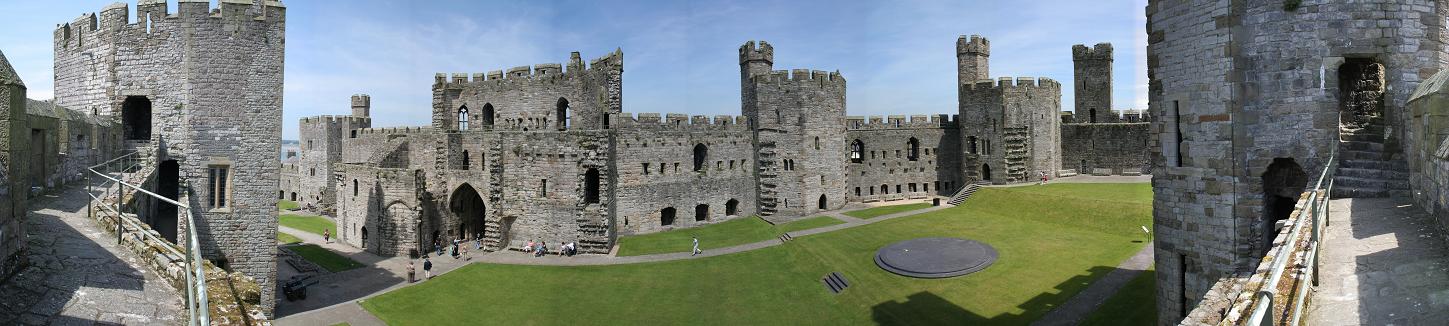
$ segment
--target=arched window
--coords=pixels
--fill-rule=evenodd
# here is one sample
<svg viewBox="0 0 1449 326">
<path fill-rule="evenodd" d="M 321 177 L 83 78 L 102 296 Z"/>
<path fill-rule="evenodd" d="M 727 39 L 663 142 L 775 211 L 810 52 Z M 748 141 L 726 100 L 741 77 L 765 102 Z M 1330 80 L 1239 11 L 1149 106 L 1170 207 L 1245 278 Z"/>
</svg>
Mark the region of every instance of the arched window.
<svg viewBox="0 0 1449 326">
<path fill-rule="evenodd" d="M 568 115 L 569 107 L 569 101 L 562 97 L 558 99 L 556 106 L 556 111 L 555 118 L 557 119 L 556 126 L 558 130 L 566 130 L 569 126 L 570 119 Z"/>
<path fill-rule="evenodd" d="M 820 139 L 817 135 L 814 139 L 814 148 L 815 150 L 819 150 L 820 148 Z"/>
<path fill-rule="evenodd" d="M 708 158 L 708 150 L 707 146 L 701 143 L 696 145 L 693 150 L 693 155 L 694 171 L 699 172 L 704 172 L 705 164 Z"/>
<path fill-rule="evenodd" d="M 463 106 L 458 109 L 457 116 L 458 125 L 457 128 L 458 131 L 468 131 L 468 108 L 465 106 Z"/>
<path fill-rule="evenodd" d="M 661 226 L 668 226 L 672 225 L 675 219 L 675 209 L 672 207 L 668 207 L 661 210 L 661 221 L 660 219 Z"/>
<path fill-rule="evenodd" d="M 494 125 L 495 110 L 491 103 L 485 103 L 481 112 L 482 116 L 481 115 L 483 125 L 488 126 Z"/>
<path fill-rule="evenodd" d="M 862 163 L 864 158 L 864 148 L 863 143 L 860 139 L 855 139 L 851 144 L 850 155 L 850 159 L 852 163 Z"/>
<path fill-rule="evenodd" d="M 889 188 L 887 185 L 883 184 L 880 186 L 880 190 L 881 194 L 888 194 L 889 192 Z"/>
<path fill-rule="evenodd" d="M 974 136 L 969 136 L 967 140 L 968 152 L 971 154 L 977 154 L 977 138 Z"/>
<path fill-rule="evenodd" d="M 357 196 L 359 192 L 359 185 L 358 180 L 354 179 L 352 183 L 352 196 Z"/>
<path fill-rule="evenodd" d="M 599 203 L 600 181 L 599 171 L 595 168 L 589 168 L 584 175 L 584 184 L 585 204 Z"/>
<path fill-rule="evenodd" d="M 470 158 L 469 151 L 465 150 L 463 152 L 462 150 L 461 164 L 460 169 L 463 170 L 469 170 L 470 168 Z"/>
<path fill-rule="evenodd" d="M 919 142 L 917 138 L 912 137 L 908 141 L 908 148 L 907 159 L 911 161 L 916 161 L 919 157 Z"/>
</svg>

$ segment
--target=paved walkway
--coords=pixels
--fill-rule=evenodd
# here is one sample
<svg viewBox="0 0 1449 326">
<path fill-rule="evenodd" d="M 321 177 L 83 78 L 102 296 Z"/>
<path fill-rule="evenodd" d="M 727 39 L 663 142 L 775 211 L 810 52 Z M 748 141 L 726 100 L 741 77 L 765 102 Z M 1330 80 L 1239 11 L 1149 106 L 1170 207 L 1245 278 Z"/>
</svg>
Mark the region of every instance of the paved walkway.
<svg viewBox="0 0 1449 326">
<path fill-rule="evenodd" d="M 1420 207 L 1408 204 L 1403 200 L 1384 198 L 1333 199 L 1330 203 L 1329 224 L 1325 230 L 1321 252 L 1320 281 L 1310 302 L 1307 325 L 1443 325 L 1449 321 L 1449 245 L 1431 217 Z"/>
<path fill-rule="evenodd" d="M 149 325 L 182 324 L 186 322 L 182 295 L 142 264 L 130 251 L 117 248 L 115 237 L 99 230 L 88 216 L 85 206 L 89 198 L 81 187 L 64 189 L 58 196 L 48 196 L 31 201 L 27 222 L 29 267 L 0 286 L 0 325 L 18 325 L 122 324 Z"/>
<path fill-rule="evenodd" d="M 1102 304 L 1138 275 L 1149 268 L 1153 263 L 1154 246 L 1149 242 L 1146 247 L 1118 265 L 1116 269 L 1091 284 L 1086 288 L 1038 320 L 1031 325 L 1075 325 L 1079 324 Z"/>
<path fill-rule="evenodd" d="M 1051 179 L 1047 184 L 1060 183 L 1150 183 L 1152 175 L 1128 176 L 1114 175 L 1108 176 L 1076 175 L 1076 176 Z M 1017 187 L 1038 185 L 1037 181 L 1021 183 L 998 185 L 988 185 L 985 187 Z"/>
</svg>

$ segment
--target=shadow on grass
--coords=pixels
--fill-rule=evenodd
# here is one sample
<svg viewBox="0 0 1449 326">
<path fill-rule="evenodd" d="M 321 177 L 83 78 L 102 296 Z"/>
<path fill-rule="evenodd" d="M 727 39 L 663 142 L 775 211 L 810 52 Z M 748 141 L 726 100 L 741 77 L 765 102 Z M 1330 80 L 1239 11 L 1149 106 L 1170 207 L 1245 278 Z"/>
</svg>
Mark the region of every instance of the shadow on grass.
<svg viewBox="0 0 1449 326">
<path fill-rule="evenodd" d="M 1017 306 L 1024 312 L 1017 314 L 1001 314 L 994 316 L 984 316 L 966 309 L 930 291 L 923 291 L 907 296 L 906 301 L 887 301 L 872 306 L 872 318 L 877 325 L 1029 325 L 1086 288 L 1090 283 L 1099 279 L 1117 268 L 1098 265 L 1088 270 L 1086 274 L 1077 275 L 1054 287 L 1058 291 L 1054 293 L 1044 292 Z"/>
</svg>

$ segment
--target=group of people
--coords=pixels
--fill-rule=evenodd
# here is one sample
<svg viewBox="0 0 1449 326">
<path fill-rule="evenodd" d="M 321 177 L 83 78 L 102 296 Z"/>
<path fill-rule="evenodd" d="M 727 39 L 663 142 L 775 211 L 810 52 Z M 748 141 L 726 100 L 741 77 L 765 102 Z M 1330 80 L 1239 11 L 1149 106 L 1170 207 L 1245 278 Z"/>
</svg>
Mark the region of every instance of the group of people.
<svg viewBox="0 0 1449 326">
<path fill-rule="evenodd" d="M 441 256 L 448 253 L 452 258 L 457 259 L 462 258 L 465 260 L 471 260 L 471 255 L 469 255 L 468 243 L 473 242 L 476 249 L 481 249 L 481 240 L 453 240 L 451 244 L 447 246 L 442 246 L 439 240 L 434 240 L 434 247 L 437 255 Z"/>
<path fill-rule="evenodd" d="M 423 257 L 423 262 L 424 280 L 432 278 L 431 271 L 433 265 L 426 254 Z M 415 266 L 412 260 L 408 260 L 407 271 L 409 282 L 416 282 L 415 277 Z"/>
<path fill-rule="evenodd" d="M 548 254 L 549 253 L 547 244 L 541 240 L 536 242 L 534 240 L 530 240 L 522 249 L 523 251 L 532 253 L 536 257 L 540 257 Z M 555 253 L 560 256 L 572 256 L 577 253 L 576 244 L 573 242 L 559 244 Z"/>
</svg>

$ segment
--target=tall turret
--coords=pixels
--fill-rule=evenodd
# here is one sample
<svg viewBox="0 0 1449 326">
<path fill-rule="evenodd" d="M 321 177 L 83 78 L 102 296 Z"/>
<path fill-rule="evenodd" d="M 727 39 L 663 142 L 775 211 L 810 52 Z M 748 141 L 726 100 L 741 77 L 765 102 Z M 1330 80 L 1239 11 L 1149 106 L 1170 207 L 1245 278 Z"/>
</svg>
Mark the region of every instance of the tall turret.
<svg viewBox="0 0 1449 326">
<path fill-rule="evenodd" d="M 1117 118 L 1112 112 L 1112 45 L 1108 43 L 1099 43 L 1092 47 L 1088 47 L 1082 44 L 1074 45 L 1072 49 L 1072 56 L 1074 64 L 1075 122 L 1082 123 L 1097 123 L 1116 122 Z"/>
<path fill-rule="evenodd" d="M 958 88 L 965 85 L 969 85 L 981 80 L 990 79 L 988 63 L 989 65 L 990 46 L 989 41 L 984 37 L 977 35 L 972 35 L 968 37 L 963 35 L 958 38 L 957 43 L 958 71 Z"/>
<path fill-rule="evenodd" d="M 752 81 L 755 76 L 762 76 L 770 74 L 773 69 L 773 47 L 767 42 L 759 40 L 758 47 L 756 41 L 748 41 L 740 47 L 739 56 L 741 71 L 741 80 L 742 88 L 741 92 L 742 114 L 753 117 L 755 110 L 754 89 Z"/>
<path fill-rule="evenodd" d="M 351 97 L 352 117 L 370 117 L 370 96 L 366 94 L 356 94 Z"/>
</svg>

